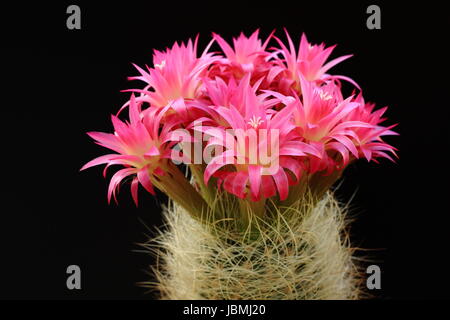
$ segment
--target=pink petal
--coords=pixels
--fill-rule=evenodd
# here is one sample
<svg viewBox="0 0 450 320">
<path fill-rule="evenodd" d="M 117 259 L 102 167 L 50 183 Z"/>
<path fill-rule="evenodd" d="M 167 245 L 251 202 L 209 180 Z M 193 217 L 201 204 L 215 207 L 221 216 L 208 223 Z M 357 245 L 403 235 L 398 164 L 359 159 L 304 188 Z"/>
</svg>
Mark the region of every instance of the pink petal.
<svg viewBox="0 0 450 320">
<path fill-rule="evenodd" d="M 125 178 L 130 175 L 135 173 L 135 169 L 133 168 L 126 168 L 116 172 L 111 179 L 108 189 L 108 203 L 110 203 L 111 198 L 112 194 L 117 204 L 116 192 L 116 188 L 118 190 L 120 182 Z"/>
<path fill-rule="evenodd" d="M 248 168 L 249 177 L 251 194 L 254 199 L 259 199 L 259 193 L 261 185 L 261 166 L 255 165 L 249 165 Z"/>
<path fill-rule="evenodd" d="M 131 191 L 132 197 L 134 201 L 136 206 L 138 206 L 138 187 L 139 181 L 137 177 L 136 177 L 132 180 L 131 187 Z"/>
<path fill-rule="evenodd" d="M 349 160 L 349 154 L 348 149 L 341 144 L 337 142 L 330 142 L 327 147 L 330 149 L 333 149 L 339 152 L 341 155 L 343 159 L 343 165 L 345 166 L 348 164 Z"/>
<path fill-rule="evenodd" d="M 299 161 L 295 159 L 287 157 L 280 157 L 280 166 L 287 169 L 292 172 L 295 176 L 298 181 L 300 178 L 302 168 Z"/>
<path fill-rule="evenodd" d="M 234 151 L 235 150 L 228 150 L 223 153 L 213 158 L 207 166 L 204 173 L 204 180 L 205 184 L 207 184 L 211 176 L 218 170 L 224 166 L 228 164 L 232 164 L 235 162 Z"/>
<path fill-rule="evenodd" d="M 94 166 L 107 163 L 112 159 L 118 155 L 116 154 L 107 154 L 109 155 L 104 155 L 96 158 L 90 161 L 83 166 L 80 170 L 81 171 Z"/>
<path fill-rule="evenodd" d="M 238 172 L 235 177 L 233 183 L 233 193 L 239 197 L 242 198 L 244 198 L 248 180 L 248 177 L 246 173 L 244 172 Z"/>
<path fill-rule="evenodd" d="M 358 152 L 355 145 L 353 143 L 350 139 L 345 136 L 341 136 L 337 135 L 331 137 L 343 145 L 357 158 L 358 158 Z"/>
<path fill-rule="evenodd" d="M 137 176 L 138 179 L 142 186 L 150 193 L 154 195 L 155 195 L 155 190 L 154 192 L 153 186 L 150 179 L 148 170 L 147 166 L 138 171 Z"/>
<path fill-rule="evenodd" d="M 152 146 L 148 152 L 143 155 L 150 157 L 154 156 L 158 156 L 160 155 L 160 151 L 159 150 L 156 146 Z"/>
<path fill-rule="evenodd" d="M 275 195 L 276 193 L 276 188 L 272 176 L 266 175 L 264 175 L 263 177 L 262 175 L 261 192 L 263 197 L 265 198 L 269 198 Z"/>
<path fill-rule="evenodd" d="M 100 145 L 115 151 L 119 153 L 123 153 L 123 149 L 121 144 L 115 135 L 109 133 L 97 132 L 87 132 L 88 135 L 93 139 Z"/>
<path fill-rule="evenodd" d="M 288 195 L 289 186 L 289 182 L 286 174 L 284 170 L 285 169 L 279 168 L 278 172 L 274 175 L 273 176 L 279 195 L 281 201 L 286 199 Z"/>
<path fill-rule="evenodd" d="M 332 60 L 326 64 L 321 68 L 319 72 L 322 74 L 325 73 L 334 66 L 343 61 L 353 56 L 354 55 L 345 55 Z"/>
<path fill-rule="evenodd" d="M 136 103 L 134 94 L 132 94 L 130 99 L 129 112 L 129 116 L 131 125 L 135 125 L 136 123 L 140 122 L 140 113 L 138 107 Z"/>
</svg>

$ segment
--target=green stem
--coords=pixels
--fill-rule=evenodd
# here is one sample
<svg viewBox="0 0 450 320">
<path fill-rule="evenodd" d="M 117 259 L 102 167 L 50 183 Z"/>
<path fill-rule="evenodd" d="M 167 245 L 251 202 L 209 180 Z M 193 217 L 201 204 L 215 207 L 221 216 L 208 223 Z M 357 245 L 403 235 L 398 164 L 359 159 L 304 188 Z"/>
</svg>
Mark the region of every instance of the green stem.
<svg viewBox="0 0 450 320">
<path fill-rule="evenodd" d="M 317 200 L 321 199 L 328 189 L 330 189 L 333 184 L 341 177 L 343 170 L 337 170 L 335 171 L 329 175 L 325 176 L 320 172 L 315 173 L 311 178 L 309 182 L 309 188 L 310 186 L 311 193 Z"/>
<path fill-rule="evenodd" d="M 214 202 L 217 195 L 216 194 L 216 189 L 213 188 L 204 183 L 204 165 L 200 164 L 191 164 L 190 163 L 189 168 L 194 178 L 199 190 L 201 194 L 208 204 L 208 205 L 212 206 L 213 202 Z"/>
<path fill-rule="evenodd" d="M 290 186 L 289 191 L 288 197 L 284 200 L 279 202 L 280 205 L 284 207 L 289 207 L 299 200 L 304 198 L 305 193 L 307 192 L 310 178 L 311 178 L 309 174 L 305 172 L 300 179 L 300 180 L 296 185 Z"/>
<path fill-rule="evenodd" d="M 209 207 L 203 198 L 177 167 L 168 162 L 164 168 L 165 172 L 165 175 L 155 177 L 154 175 L 152 178 L 152 183 L 159 189 L 189 212 L 194 218 L 201 219 L 207 214 Z"/>
</svg>

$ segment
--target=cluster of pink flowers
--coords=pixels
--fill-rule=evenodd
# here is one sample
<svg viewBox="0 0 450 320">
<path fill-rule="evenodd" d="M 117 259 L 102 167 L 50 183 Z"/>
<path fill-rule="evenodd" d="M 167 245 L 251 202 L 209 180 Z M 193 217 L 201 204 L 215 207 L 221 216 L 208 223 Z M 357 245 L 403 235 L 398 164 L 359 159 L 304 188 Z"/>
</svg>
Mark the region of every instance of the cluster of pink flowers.
<svg viewBox="0 0 450 320">
<path fill-rule="evenodd" d="M 114 133 L 88 132 L 90 136 L 99 144 L 116 152 L 91 160 L 82 169 L 102 164 L 110 165 L 120 165 L 124 167 L 112 176 L 107 199 L 115 195 L 122 180 L 131 176 L 131 192 L 136 203 L 139 183 L 149 192 L 154 194 L 153 186 L 173 169 L 172 150 L 177 143 L 173 133 L 178 129 L 188 130 L 194 137 L 195 132 L 208 133 L 209 139 L 201 145 L 205 149 L 221 146 L 222 152 L 213 153 L 212 159 L 201 167 L 205 186 L 213 179 L 215 188 L 222 188 L 238 197 L 254 201 L 275 196 L 282 200 L 286 199 L 292 185 L 298 184 L 302 175 L 319 173 L 325 175 L 344 169 L 353 160 L 363 158 L 374 162 L 378 158 L 394 159 L 396 149 L 382 140 L 382 136 L 393 135 L 392 126 L 381 126 L 386 108 L 374 110 L 374 104 L 364 102 L 360 87 L 349 77 L 327 73 L 334 66 L 352 56 L 348 55 L 327 61 L 334 48 L 311 44 L 303 34 L 297 50 L 287 31 L 287 46 L 273 33 L 263 42 L 256 31 L 249 38 L 242 34 L 230 44 L 216 33 L 201 55 L 197 55 L 197 39 L 186 44 L 175 43 L 172 48 L 153 52 L 153 67 L 137 68 L 139 75 L 129 78 L 145 83 L 140 89 L 131 89 L 131 98 L 119 111 L 128 108 L 129 120 L 124 122 L 113 114 Z M 243 132 L 245 137 L 231 137 L 237 141 L 231 147 L 225 140 L 231 130 Z M 251 151 L 262 154 L 263 150 L 269 155 L 265 162 L 250 160 Z M 341 88 L 342 80 L 354 88 L 354 94 L 344 98 Z M 265 129 L 268 135 L 256 137 L 256 143 L 250 143 L 250 131 Z M 276 132 L 276 154 L 270 144 L 271 132 Z M 211 52 L 210 47 L 215 43 L 223 52 Z M 263 171 L 276 161 L 276 170 Z M 271 41 L 275 47 L 268 47 Z"/>
</svg>

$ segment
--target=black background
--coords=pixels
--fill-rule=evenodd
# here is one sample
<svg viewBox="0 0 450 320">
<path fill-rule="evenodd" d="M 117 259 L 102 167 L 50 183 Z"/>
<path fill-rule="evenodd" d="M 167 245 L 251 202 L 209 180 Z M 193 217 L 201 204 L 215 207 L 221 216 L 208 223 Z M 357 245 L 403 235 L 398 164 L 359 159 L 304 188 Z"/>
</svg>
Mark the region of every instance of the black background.
<svg viewBox="0 0 450 320">
<path fill-rule="evenodd" d="M 130 63 L 151 64 L 152 48 L 163 49 L 176 41 L 186 40 L 200 33 L 201 48 L 207 43 L 211 32 L 217 32 L 228 40 L 243 31 L 248 35 L 259 27 L 264 38 L 276 27 L 278 36 L 283 37 L 282 28 L 286 26 L 296 43 L 303 31 L 313 43 L 339 44 L 332 57 L 353 53 L 354 57 L 336 66 L 331 73 L 349 75 L 362 86 L 367 100 L 376 102 L 379 107 L 388 105 L 389 124 L 398 123 L 399 136 L 387 140 L 400 149 L 400 159 L 395 165 L 383 160 L 380 165 L 360 161 L 347 169 L 344 182 L 338 191 L 339 198 L 347 202 L 354 193 L 352 213 L 358 218 L 351 226 L 354 245 L 367 249 L 382 271 L 382 290 L 374 293 L 380 299 L 449 298 L 448 254 L 449 250 L 448 159 L 448 50 L 448 15 L 443 8 L 434 3 L 397 2 L 390 4 L 377 1 L 309 2 L 304 1 L 240 2 L 134 2 L 91 4 L 74 1 L 73 3 L 1 5 L 2 75 L 2 185 L 0 298 L 88 298 L 149 299 L 154 296 L 134 283 L 150 279 L 146 272 L 154 260 L 147 254 L 133 252 L 139 249 L 136 243 L 145 241 L 150 230 L 161 224 L 161 206 L 166 200 L 161 196 L 157 200 L 140 190 L 140 208 L 135 207 L 125 187 L 119 196 L 119 206 L 106 203 L 107 180 L 102 179 L 100 167 L 80 173 L 79 169 L 84 163 L 106 152 L 91 141 L 85 131 L 111 131 L 110 117 L 129 97 L 120 91 L 140 84 L 127 82 L 126 77 L 137 74 Z M 69 291 L 66 287 L 66 267 L 72 264 L 80 265 L 82 272 L 82 290 Z M 69 31 L 66 27 L 66 9 L 69 4 L 81 5 L 82 29 Z M 374 3 L 381 7 L 382 30 L 366 29 L 366 7 Z"/>
</svg>

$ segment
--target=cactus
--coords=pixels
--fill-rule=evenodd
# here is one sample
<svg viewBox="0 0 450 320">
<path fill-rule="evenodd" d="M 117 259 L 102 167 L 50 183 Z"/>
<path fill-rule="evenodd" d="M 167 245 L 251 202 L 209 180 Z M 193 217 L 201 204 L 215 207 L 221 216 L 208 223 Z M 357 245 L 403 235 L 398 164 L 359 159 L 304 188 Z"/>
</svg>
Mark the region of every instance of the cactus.
<svg viewBox="0 0 450 320">
<path fill-rule="evenodd" d="M 250 222 L 250 227 L 244 230 L 229 216 L 217 221 L 208 216 L 202 222 L 186 213 L 184 208 L 173 202 L 164 210 L 168 230 L 143 245 L 158 257 L 158 264 L 153 270 L 158 281 L 144 284 L 160 291 L 160 299 L 250 299 L 254 300 L 271 299 L 357 299 L 362 296 L 360 272 L 353 260 L 347 229 L 346 210 L 334 197 L 332 192 L 328 190 L 320 201 L 314 201 L 307 195 L 287 208 L 273 207 L 269 219 L 255 218 Z M 230 210 L 236 210 L 231 201 L 220 201 L 221 205 L 225 202 Z"/>
<path fill-rule="evenodd" d="M 118 165 L 124 166 L 112 176 L 108 190 L 108 201 L 115 199 L 122 181 L 130 181 L 132 199 L 138 205 L 139 185 L 154 196 L 157 189 L 169 197 L 169 205 L 165 211 L 168 231 L 143 246 L 157 255 L 158 263 L 154 270 L 158 281 L 146 284 L 158 289 L 163 299 L 355 299 L 361 297 L 360 275 L 354 263 L 346 229 L 346 208 L 339 205 L 330 189 L 348 165 L 359 159 L 377 162 L 381 157 L 394 161 L 397 149 L 384 141 L 384 136 L 398 135 L 392 130 L 396 125 L 383 126 L 385 108 L 375 110 L 375 104 L 366 102 L 358 84 L 349 77 L 329 74 L 330 68 L 352 56 L 346 55 L 326 62 L 334 47 L 311 44 L 303 33 L 297 52 L 289 34 L 285 30 L 288 46 L 272 33 L 263 43 L 255 31 L 249 38 L 242 34 L 233 41 L 234 49 L 217 33 L 201 55 L 197 56 L 197 40 L 174 45 L 163 52 L 155 50 L 152 69 L 136 67 L 140 75 L 129 78 L 145 82 L 144 89 L 133 89 L 130 98 L 119 111 L 128 108 L 128 121 L 112 116 L 114 133 L 88 132 L 97 143 L 115 152 L 98 157 L 83 166 L 82 170 L 99 165 Z M 358 89 L 351 96 L 345 97 L 342 88 L 342 79 Z M 209 51 L 214 42 L 222 49 L 222 53 Z M 267 46 L 272 39 L 279 48 Z"/>
</svg>

